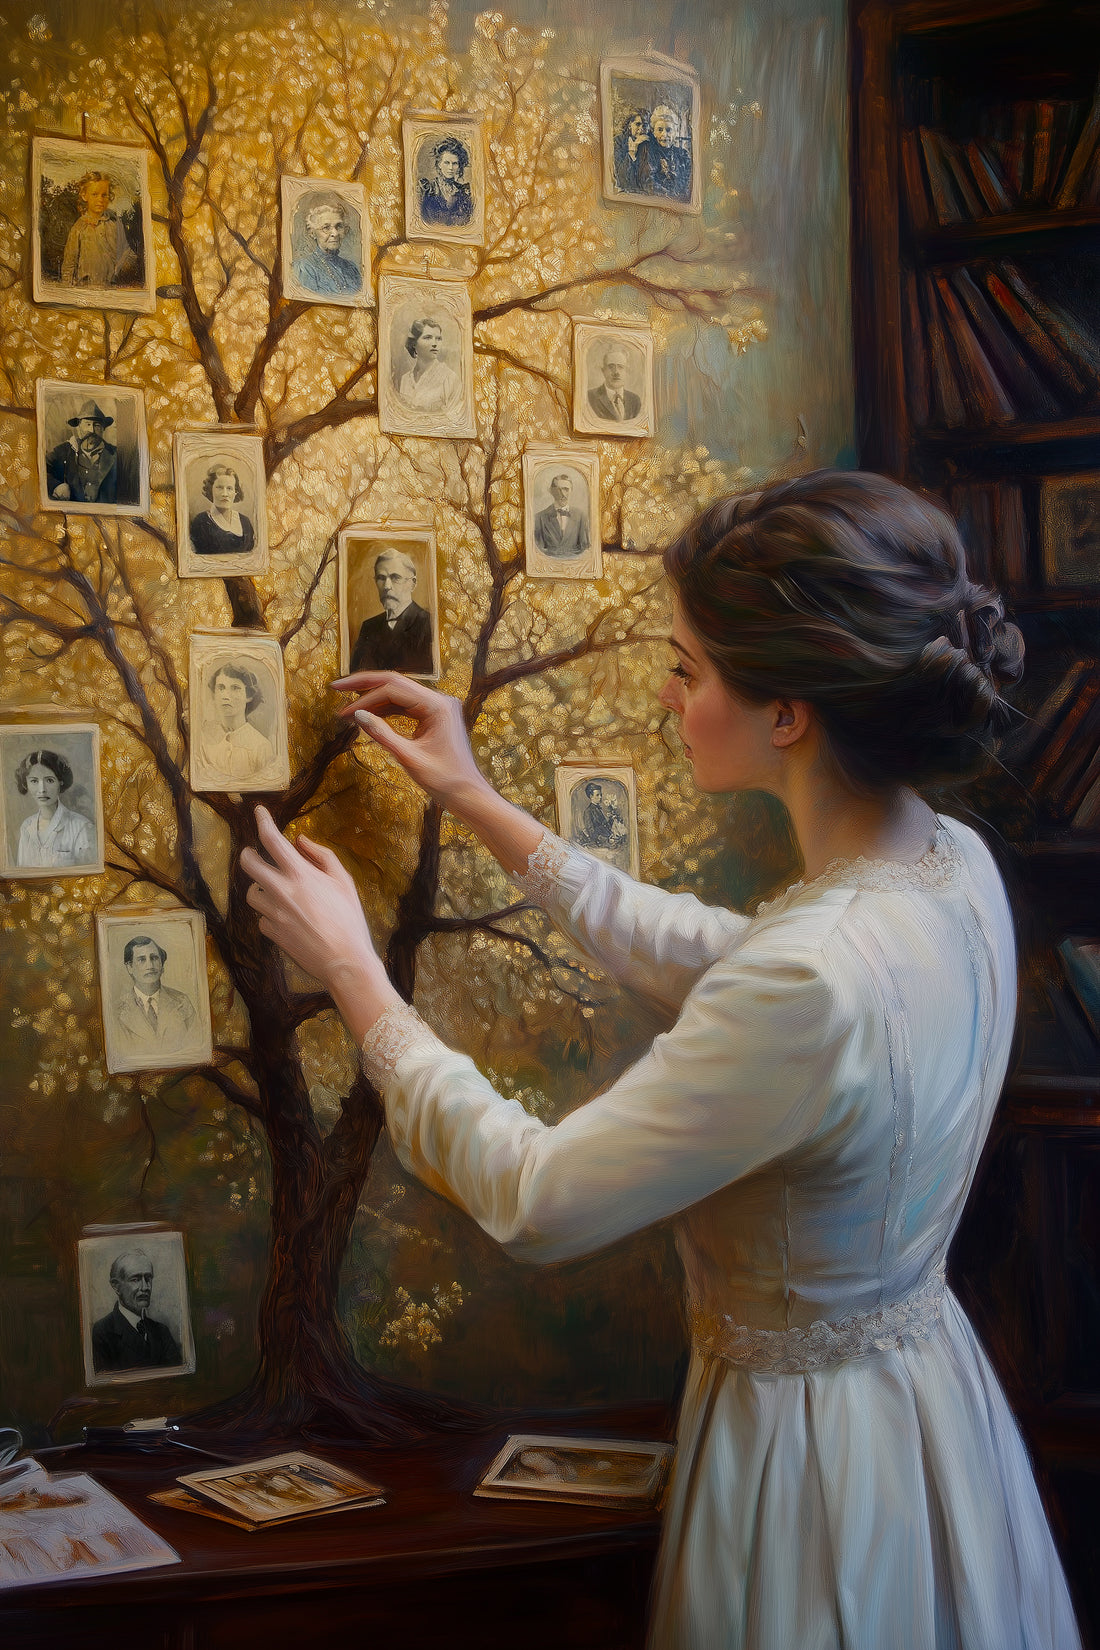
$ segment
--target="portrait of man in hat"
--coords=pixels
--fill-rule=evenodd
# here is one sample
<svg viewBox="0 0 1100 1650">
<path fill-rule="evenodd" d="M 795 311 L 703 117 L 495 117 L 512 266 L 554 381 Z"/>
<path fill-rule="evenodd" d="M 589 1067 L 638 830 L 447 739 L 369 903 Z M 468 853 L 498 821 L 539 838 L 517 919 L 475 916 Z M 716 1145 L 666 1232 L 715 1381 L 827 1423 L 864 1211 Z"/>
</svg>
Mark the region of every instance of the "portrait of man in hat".
<svg viewBox="0 0 1100 1650">
<path fill-rule="evenodd" d="M 91 386 L 40 382 L 40 451 L 44 451 L 43 471 L 44 503 L 49 507 L 89 511 L 134 510 L 142 505 L 140 442 L 143 432 L 139 393 Z"/>
</svg>

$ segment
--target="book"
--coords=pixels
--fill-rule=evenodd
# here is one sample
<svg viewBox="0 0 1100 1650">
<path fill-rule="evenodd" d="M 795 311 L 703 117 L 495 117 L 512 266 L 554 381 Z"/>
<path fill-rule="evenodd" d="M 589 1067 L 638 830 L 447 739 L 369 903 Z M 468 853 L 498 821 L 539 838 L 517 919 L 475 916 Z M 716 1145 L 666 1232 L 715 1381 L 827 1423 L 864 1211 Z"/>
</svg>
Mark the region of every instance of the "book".
<svg viewBox="0 0 1100 1650">
<path fill-rule="evenodd" d="M 942 153 L 938 133 L 923 125 L 918 129 L 934 211 L 939 223 L 943 225 L 966 220 L 957 200 L 951 172 Z"/>
<path fill-rule="evenodd" d="M 1055 198 L 1055 205 L 1060 208 L 1076 206 L 1082 178 L 1100 142 L 1100 85 L 1097 92 L 1090 108 L 1083 127 L 1071 152 L 1064 176 Z"/>
<path fill-rule="evenodd" d="M 1100 943 L 1067 936 L 1058 947 L 1058 953 L 1069 985 L 1095 1036 L 1100 1040 Z"/>
<path fill-rule="evenodd" d="M 1038 201 L 1046 198 L 1050 166 L 1055 110 L 1054 102 L 1042 100 L 1035 105 L 1034 135 L 1032 140 L 1031 171 L 1027 198 L 1032 201 Z"/>
<path fill-rule="evenodd" d="M 475 1496 L 512 1500 L 552 1501 L 617 1507 L 658 1506 L 662 1500 L 675 1447 L 670 1444 L 649 1441 L 548 1435 L 512 1435 L 486 1470 L 474 1491 Z"/>
<path fill-rule="evenodd" d="M 986 207 L 988 216 L 1011 212 L 1014 202 L 996 159 L 987 147 L 976 140 L 971 140 L 967 146 L 966 152 L 973 178 Z"/>
<path fill-rule="evenodd" d="M 1068 671 L 1060 677 L 1031 715 L 1013 732 L 1006 738 L 1001 747 L 1003 758 L 1014 766 L 1023 767 L 1035 759 L 1074 700 L 1085 677 L 1098 666 L 1096 661 L 1086 657 L 1074 660 Z"/>
<path fill-rule="evenodd" d="M 906 204 L 911 226 L 916 232 L 924 232 L 934 224 L 932 205 L 923 169 L 917 135 L 912 129 L 902 129 L 900 136 L 900 169 Z"/>
<path fill-rule="evenodd" d="M 1012 421 L 1017 415 L 1017 410 L 997 376 L 977 337 L 953 288 L 945 275 L 937 274 L 934 279 L 959 367 L 964 400 L 979 422 L 986 424 L 994 424 Z"/>
<path fill-rule="evenodd" d="M 1055 384 L 1071 399 L 1079 399 L 1086 394 L 1086 384 L 1070 361 L 1058 348 L 1055 342 L 1020 301 L 993 267 L 984 272 L 983 278 L 992 298 L 1021 341 Z"/>
<path fill-rule="evenodd" d="M 1060 417 L 1063 411 L 1061 404 L 1000 324 L 988 298 L 966 267 L 960 267 L 951 276 L 952 284 L 957 292 L 986 353 L 1019 412 L 1042 417 Z"/>
<path fill-rule="evenodd" d="M 1006 479 L 993 485 L 993 553 L 994 581 L 1006 585 L 1021 586 L 1027 583 L 1029 537 L 1022 488 L 1019 482 Z"/>
<path fill-rule="evenodd" d="M 1064 309 L 1045 301 L 1014 263 L 1004 259 L 1000 267 L 1007 281 L 1027 308 L 1069 357 L 1078 371 L 1082 371 L 1094 381 L 1100 382 L 1100 347 Z"/>
<path fill-rule="evenodd" d="M 966 551 L 967 570 L 974 583 L 994 582 L 994 484 L 989 482 L 966 482 L 953 484 L 948 493 L 949 506 L 958 523 Z"/>
<path fill-rule="evenodd" d="M 1060 822 L 1070 820 L 1090 787 L 1089 776 L 1092 761 L 1100 747 L 1100 693 L 1096 693 L 1075 723 L 1073 736 L 1063 750 L 1061 759 L 1047 776 L 1044 795 L 1045 808 L 1051 817 Z"/>
<path fill-rule="evenodd" d="M 916 272 L 909 265 L 903 272 L 903 295 L 905 330 L 904 346 L 909 394 L 910 415 L 914 425 L 921 429 L 930 422 L 932 414 L 932 384 L 924 324 L 920 308 Z"/>
<path fill-rule="evenodd" d="M 982 218 L 985 214 L 983 201 L 976 187 L 968 166 L 964 151 L 944 134 L 938 133 L 936 137 L 943 160 L 954 186 L 956 196 L 961 203 L 964 214 L 972 221 Z"/>
<path fill-rule="evenodd" d="M 1070 822 L 1074 831 L 1092 833 L 1100 831 L 1100 771 L 1085 793 Z"/>
<path fill-rule="evenodd" d="M 72 1581 L 79 1578 L 125 1572 L 179 1563 L 178 1553 L 89 1475 L 50 1475 L 30 1457 L 5 1471 L 0 1488 L 0 1590 L 33 1584 Z"/>
<path fill-rule="evenodd" d="M 263 1528 L 301 1518 L 381 1505 L 384 1500 L 383 1490 L 347 1469 L 302 1452 L 289 1452 L 275 1456 L 181 1475 L 176 1482 L 195 1497 L 244 1522 L 244 1527 Z"/>
<path fill-rule="evenodd" d="M 949 428 L 962 425 L 966 420 L 966 411 L 955 370 L 947 345 L 945 328 L 941 320 L 934 282 L 926 275 L 921 288 L 921 297 L 925 320 L 933 393 L 933 406 L 936 417 Z"/>
<path fill-rule="evenodd" d="M 1037 794 L 1043 793 L 1052 782 L 1056 783 L 1062 765 L 1076 738 L 1082 723 L 1094 704 L 1100 697 L 1100 669 L 1093 661 L 1090 673 L 1082 678 L 1073 697 L 1067 701 L 1066 708 L 1051 736 L 1039 755 L 1032 778 L 1032 789 Z"/>
</svg>

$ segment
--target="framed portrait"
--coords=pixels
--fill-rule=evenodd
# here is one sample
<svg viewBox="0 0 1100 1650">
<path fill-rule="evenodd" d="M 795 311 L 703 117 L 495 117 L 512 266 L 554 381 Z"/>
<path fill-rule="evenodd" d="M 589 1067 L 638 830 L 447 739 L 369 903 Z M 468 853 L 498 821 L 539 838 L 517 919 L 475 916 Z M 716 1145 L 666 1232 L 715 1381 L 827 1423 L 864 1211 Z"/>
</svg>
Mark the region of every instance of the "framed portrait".
<svg viewBox="0 0 1100 1650">
<path fill-rule="evenodd" d="M 97 725 L 75 722 L 0 725 L 0 875 L 10 878 L 59 878 L 99 874 L 104 871 L 104 835 L 100 759 L 100 730 Z"/>
<path fill-rule="evenodd" d="M 573 426 L 578 433 L 630 437 L 653 436 L 655 429 L 653 381 L 653 333 L 649 326 L 575 318 L 573 330 Z"/>
<path fill-rule="evenodd" d="M 555 770 L 555 796 L 559 835 L 564 839 L 638 878 L 640 866 L 635 773 L 629 764 L 618 762 L 600 765 L 585 759 L 562 761 Z"/>
<path fill-rule="evenodd" d="M 700 213 L 702 204 L 700 135 L 701 125 L 699 80 L 693 68 L 657 54 L 605 58 L 600 65 L 603 195 L 608 202 L 636 204 L 683 213 Z"/>
<path fill-rule="evenodd" d="M 484 241 L 484 149 L 481 120 L 475 115 L 451 111 L 410 111 L 402 121 L 406 238 L 479 245 Z"/>
<path fill-rule="evenodd" d="M 205 1503 L 221 1508 L 253 1529 L 298 1518 L 380 1505 L 385 1499 L 379 1486 L 342 1467 L 337 1467 L 305 1452 L 294 1451 L 226 1467 L 203 1469 L 180 1476 L 179 1483 Z"/>
<path fill-rule="evenodd" d="M 285 790 L 290 780 L 284 663 L 278 639 L 263 631 L 236 629 L 193 632 L 190 639 L 189 670 L 190 767 L 192 786 L 197 791 L 249 792 Z"/>
<path fill-rule="evenodd" d="M 371 228 L 365 187 L 357 183 L 282 175 L 281 180 L 281 252 L 283 292 L 287 297 L 307 302 L 357 307 L 373 305 L 370 271 Z"/>
<path fill-rule="evenodd" d="M 378 381 L 379 424 L 386 432 L 471 440 L 476 434 L 473 393 L 473 343 L 471 302 L 467 282 L 453 275 L 439 274 L 429 280 L 384 273 L 379 282 L 379 358 Z"/>
<path fill-rule="evenodd" d="M 146 150 L 136 147 L 39 136 L 32 141 L 32 290 L 35 303 L 151 313 L 156 309 L 156 284 Z"/>
<path fill-rule="evenodd" d="M 353 524 L 338 535 L 338 576 L 342 674 L 364 669 L 395 670 L 423 680 L 437 680 L 441 674 L 435 536 L 424 524 Z"/>
<path fill-rule="evenodd" d="M 102 1017 L 108 1070 L 114 1072 L 173 1069 L 210 1063 L 212 1056 L 212 1035 L 206 962 L 205 923 L 201 912 L 172 907 L 132 906 L 104 910 L 96 919 Z"/>
<path fill-rule="evenodd" d="M 1041 483 L 1040 532 L 1044 581 L 1050 586 L 1094 586 L 1100 583 L 1100 472 L 1045 477 Z"/>
<path fill-rule="evenodd" d="M 268 568 L 265 470 L 262 437 L 213 431 L 177 432 L 172 440 L 176 504 L 177 564 L 180 577 L 222 577 L 263 572 Z"/>
<path fill-rule="evenodd" d="M 39 379 L 36 388 L 36 420 L 40 506 L 47 510 L 110 516 L 145 514 L 149 507 L 149 458 L 143 395 L 141 391 L 120 386 Z"/>
<path fill-rule="evenodd" d="M 183 1232 L 121 1227 L 78 1240 L 78 1271 L 85 1378 L 88 1386 L 107 1386 L 191 1373 L 195 1370 L 194 1344 L 190 1313 Z"/>
<path fill-rule="evenodd" d="M 655 1441 L 522 1434 L 511 1436 L 486 1471 L 474 1494 L 496 1499 L 556 1501 L 612 1506 L 658 1506 L 664 1496 L 675 1446 Z"/>
<path fill-rule="evenodd" d="M 523 475 L 526 572 L 531 578 L 588 579 L 601 577 L 602 559 L 599 470 L 597 454 L 574 449 L 528 448 L 523 455 Z"/>
</svg>

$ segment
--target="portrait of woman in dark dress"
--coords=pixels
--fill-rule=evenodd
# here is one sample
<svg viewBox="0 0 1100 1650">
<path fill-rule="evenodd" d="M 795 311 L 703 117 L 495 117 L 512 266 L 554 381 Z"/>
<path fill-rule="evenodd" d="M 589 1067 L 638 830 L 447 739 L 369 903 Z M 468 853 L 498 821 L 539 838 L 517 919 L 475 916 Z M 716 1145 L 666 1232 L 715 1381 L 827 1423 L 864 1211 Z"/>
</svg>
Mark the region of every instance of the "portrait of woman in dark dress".
<svg viewBox="0 0 1100 1650">
<path fill-rule="evenodd" d="M 254 548 L 255 540 L 253 524 L 237 507 L 245 497 L 237 470 L 226 461 L 215 461 L 209 467 L 202 482 L 202 494 L 208 501 L 208 507 L 191 518 L 189 532 L 192 550 L 199 555 L 247 554 Z"/>
<path fill-rule="evenodd" d="M 419 209 L 423 224 L 455 228 L 469 225 L 473 214 L 473 201 L 469 178 L 470 155 L 467 146 L 455 136 L 449 135 L 437 141 L 431 148 L 435 176 L 419 178 Z"/>
</svg>

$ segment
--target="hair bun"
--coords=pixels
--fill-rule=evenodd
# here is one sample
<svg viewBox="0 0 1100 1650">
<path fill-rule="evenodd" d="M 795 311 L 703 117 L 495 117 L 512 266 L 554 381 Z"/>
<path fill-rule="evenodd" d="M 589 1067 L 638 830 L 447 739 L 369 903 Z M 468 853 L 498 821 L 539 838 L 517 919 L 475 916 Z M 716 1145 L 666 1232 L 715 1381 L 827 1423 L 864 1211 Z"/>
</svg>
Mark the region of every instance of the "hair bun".
<svg viewBox="0 0 1100 1650">
<path fill-rule="evenodd" d="M 1013 685 L 1022 677 L 1024 662 L 1024 642 L 1019 628 L 1005 619 L 1001 597 L 972 585 L 968 602 L 961 615 L 967 651 L 977 668 L 986 674 L 996 689 Z"/>
</svg>

